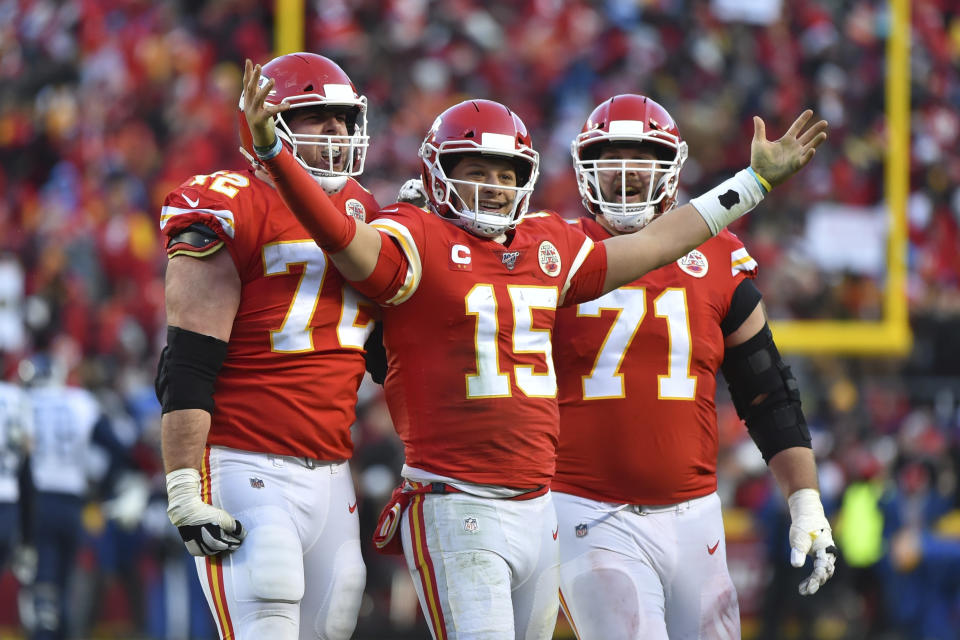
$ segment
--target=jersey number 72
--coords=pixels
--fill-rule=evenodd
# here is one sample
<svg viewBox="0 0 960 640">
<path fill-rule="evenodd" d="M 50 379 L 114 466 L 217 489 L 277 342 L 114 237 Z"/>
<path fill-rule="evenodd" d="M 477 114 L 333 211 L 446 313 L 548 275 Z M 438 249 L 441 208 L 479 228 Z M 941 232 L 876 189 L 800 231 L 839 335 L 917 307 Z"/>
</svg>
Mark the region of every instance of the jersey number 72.
<svg viewBox="0 0 960 640">
<path fill-rule="evenodd" d="M 290 266 L 302 264 L 302 271 L 297 288 L 280 328 L 270 332 L 271 350 L 278 353 L 306 353 L 314 350 L 312 320 L 318 304 L 328 265 L 326 255 L 312 240 L 304 241 L 287 241 L 268 244 L 263 246 L 263 260 L 265 275 L 270 276 L 290 273 Z M 342 301 L 337 329 L 337 338 L 340 346 L 344 348 L 363 349 L 365 342 L 373 327 L 371 319 L 358 325 L 360 297 L 352 288 L 345 284 L 342 288 Z"/>
</svg>

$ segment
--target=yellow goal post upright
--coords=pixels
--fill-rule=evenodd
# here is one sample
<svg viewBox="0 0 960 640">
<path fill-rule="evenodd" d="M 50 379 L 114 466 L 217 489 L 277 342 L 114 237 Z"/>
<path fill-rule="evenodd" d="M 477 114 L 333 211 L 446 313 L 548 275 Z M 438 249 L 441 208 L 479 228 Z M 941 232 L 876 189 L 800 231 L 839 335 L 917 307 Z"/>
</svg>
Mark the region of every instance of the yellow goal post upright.
<svg viewBox="0 0 960 640">
<path fill-rule="evenodd" d="M 842 321 L 820 320 L 798 321 L 770 321 L 780 351 L 798 354 L 838 354 L 860 356 L 902 356 L 908 353 L 912 345 L 912 336 L 909 324 L 907 297 L 907 205 L 909 187 L 910 83 L 909 55 L 910 45 L 910 0 L 888 0 L 890 30 L 886 50 L 885 115 L 888 134 L 884 172 L 884 192 L 888 216 L 886 283 L 883 289 L 882 317 L 880 321 Z"/>
<path fill-rule="evenodd" d="M 275 11 L 274 20 L 274 55 L 278 56 L 299 51 L 303 51 L 305 39 L 305 9 L 304 0 L 275 0 L 274 7 Z"/>
<path fill-rule="evenodd" d="M 865 356 L 906 355 L 913 344 L 909 323 L 906 292 L 907 280 L 907 229 L 906 210 L 908 193 L 910 80 L 909 67 L 910 25 L 910 0 L 888 0 L 890 30 L 886 50 L 885 112 L 888 135 L 884 175 L 885 180 L 884 193 L 889 220 L 887 239 L 887 270 L 880 321 L 810 320 L 771 321 L 771 327 L 780 350 L 786 353 L 805 354 L 840 354 Z M 276 55 L 303 50 L 305 9 L 304 0 L 275 0 L 275 23 L 274 34 Z"/>
</svg>

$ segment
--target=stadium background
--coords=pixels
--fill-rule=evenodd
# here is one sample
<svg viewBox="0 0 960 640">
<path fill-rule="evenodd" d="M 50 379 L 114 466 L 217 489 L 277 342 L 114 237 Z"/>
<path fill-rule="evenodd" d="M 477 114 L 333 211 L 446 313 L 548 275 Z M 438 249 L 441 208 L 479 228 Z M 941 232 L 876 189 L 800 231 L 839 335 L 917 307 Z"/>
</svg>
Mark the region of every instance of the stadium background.
<svg viewBox="0 0 960 640">
<path fill-rule="evenodd" d="M 212 638 L 212 628 L 184 550 L 166 517 L 158 455 L 159 411 L 151 381 L 163 335 L 163 256 L 156 228 L 162 196 L 189 175 L 241 167 L 235 122 L 242 62 L 305 48 L 337 59 L 369 100 L 370 152 L 362 182 L 387 204 L 405 179 L 417 175 L 416 148 L 437 112 L 462 99 L 478 95 L 507 103 L 525 119 L 544 164 L 533 204 L 572 217 L 582 211 L 570 163 L 568 145 L 594 104 L 618 92 L 644 92 L 672 112 L 692 150 L 682 180 L 681 202 L 747 164 L 751 114 L 763 115 L 771 135 L 780 135 L 800 108 L 809 106 L 831 122 L 831 137 L 812 164 L 734 227 L 760 265 L 760 282 L 781 346 L 798 376 L 819 460 L 823 498 L 845 560 L 832 581 L 812 599 L 795 595 L 800 574 L 788 566 L 785 507 L 722 389 L 718 405 L 721 430 L 720 490 L 725 506 L 729 561 L 739 591 L 746 638 L 957 638 L 960 627 L 960 517 L 956 490 L 960 413 L 960 8 L 955 0 L 533 0 L 316 0 L 160 2 L 145 0 L 0 0 L 0 355 L 5 379 L 15 379 L 16 364 L 44 342 L 70 367 L 72 382 L 94 390 L 151 480 L 154 497 L 140 520 L 127 528 L 104 516 L 104 495 L 93 481 L 73 594 L 71 638 Z M 363 386 L 354 461 L 366 540 L 403 458 L 377 388 Z M 428 638 L 403 565 L 370 552 L 368 586 L 356 638 Z M 0 638 L 18 638 L 17 583 L 9 570 L 0 579 Z M 561 621 L 556 638 L 573 637 Z"/>
</svg>

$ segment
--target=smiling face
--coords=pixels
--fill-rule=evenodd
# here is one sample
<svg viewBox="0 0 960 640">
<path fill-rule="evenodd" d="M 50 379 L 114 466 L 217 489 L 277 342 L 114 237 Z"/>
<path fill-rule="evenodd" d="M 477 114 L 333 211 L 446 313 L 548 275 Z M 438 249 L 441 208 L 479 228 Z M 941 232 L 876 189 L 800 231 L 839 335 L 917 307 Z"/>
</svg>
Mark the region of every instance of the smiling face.
<svg viewBox="0 0 960 640">
<path fill-rule="evenodd" d="M 506 216 L 512 215 L 514 201 L 517 195 L 517 173 L 513 162 L 505 158 L 475 154 L 465 154 L 450 171 L 448 175 L 457 193 L 467 208 L 482 213 Z"/>
<path fill-rule="evenodd" d="M 649 200 L 650 185 L 655 171 L 652 162 L 658 160 L 653 151 L 640 145 L 607 145 L 600 153 L 597 164 L 597 181 L 603 200 L 612 203 L 635 203 Z"/>
<path fill-rule="evenodd" d="M 295 108 L 284 114 L 288 128 L 298 137 L 297 152 L 304 162 L 312 167 L 327 171 L 343 171 L 349 162 L 348 111 L 341 108 Z M 299 136 L 310 136 L 305 138 Z"/>
</svg>

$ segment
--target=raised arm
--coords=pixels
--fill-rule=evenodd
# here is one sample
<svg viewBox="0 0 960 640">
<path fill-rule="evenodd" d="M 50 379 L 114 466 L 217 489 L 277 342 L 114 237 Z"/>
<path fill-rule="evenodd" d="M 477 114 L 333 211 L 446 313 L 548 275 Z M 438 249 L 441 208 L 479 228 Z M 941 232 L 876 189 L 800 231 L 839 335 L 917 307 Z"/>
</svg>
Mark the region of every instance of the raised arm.
<svg viewBox="0 0 960 640">
<path fill-rule="evenodd" d="M 353 281 L 365 280 L 374 271 L 381 248 L 380 233 L 365 223 L 344 214 L 335 207 L 323 189 L 295 159 L 276 134 L 274 116 L 290 107 L 288 103 L 270 104 L 265 100 L 275 84 L 273 78 L 261 83 L 261 67 L 247 59 L 245 63 L 243 83 L 243 103 L 245 115 L 251 131 L 255 151 L 287 205 L 318 245 L 326 251 L 336 267 L 346 279 Z"/>
<path fill-rule="evenodd" d="M 646 273 L 682 256 L 714 235 L 731 222 L 754 208 L 771 188 L 785 182 L 814 158 L 816 149 L 827 137 L 827 122 L 823 119 L 804 129 L 814 112 L 806 109 L 795 121 L 783 136 L 775 141 L 767 141 L 764 121 L 755 115 L 750 168 L 742 171 L 706 193 L 658 218 L 637 233 L 620 235 L 604 240 L 607 253 L 607 273 L 603 290 L 607 292 L 634 281 Z"/>
</svg>

